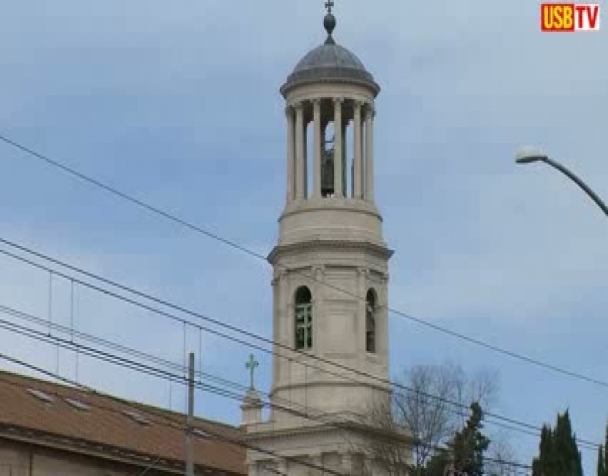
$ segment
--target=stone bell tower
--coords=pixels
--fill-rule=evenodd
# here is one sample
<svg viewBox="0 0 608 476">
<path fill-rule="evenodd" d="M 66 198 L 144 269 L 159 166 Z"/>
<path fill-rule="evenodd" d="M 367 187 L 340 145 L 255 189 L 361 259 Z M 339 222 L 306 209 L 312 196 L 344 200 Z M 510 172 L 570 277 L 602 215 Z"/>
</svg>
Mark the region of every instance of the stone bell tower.
<svg viewBox="0 0 608 476">
<path fill-rule="evenodd" d="M 272 407 L 268 422 L 247 425 L 248 435 L 253 444 L 272 448 L 274 452 L 354 474 L 358 459 L 366 458 L 346 442 L 343 433 L 319 421 L 359 421 L 374 398 L 386 398 L 388 374 L 388 325 L 387 304 L 388 262 L 392 253 L 385 244 L 382 233 L 382 219 L 374 201 L 374 131 L 375 99 L 381 89 L 361 61 L 350 51 L 336 43 L 333 36 L 337 21 L 332 13 L 333 1 L 328 1 L 324 25 L 327 35 L 325 42 L 305 55 L 280 89 L 286 103 L 286 196 L 284 212 L 279 217 L 279 241 L 267 259 L 273 266 L 273 340 L 281 344 L 275 347 L 271 395 Z M 291 475 L 317 474 L 314 470 L 260 453 L 249 452 L 250 475 L 266 474 L 263 469 L 268 464 Z M 300 417 L 303 413 L 323 416 L 312 420 Z"/>
</svg>

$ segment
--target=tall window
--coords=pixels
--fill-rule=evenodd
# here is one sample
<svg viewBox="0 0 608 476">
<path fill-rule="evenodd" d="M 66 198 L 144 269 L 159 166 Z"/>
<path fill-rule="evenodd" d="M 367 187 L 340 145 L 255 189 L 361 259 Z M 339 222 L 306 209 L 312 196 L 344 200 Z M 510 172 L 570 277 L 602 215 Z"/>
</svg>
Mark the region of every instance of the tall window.
<svg viewBox="0 0 608 476">
<path fill-rule="evenodd" d="M 296 291 L 295 302 L 295 333 L 296 349 L 304 349 L 302 350 L 312 349 L 313 343 L 313 326 L 312 303 L 312 296 L 310 290 L 306 287 L 301 287 Z"/>
<path fill-rule="evenodd" d="M 375 291 L 371 289 L 367 292 L 366 303 L 366 351 L 372 353 L 376 353 L 376 334 L 375 330 L 376 326 L 376 313 L 377 301 Z"/>
</svg>

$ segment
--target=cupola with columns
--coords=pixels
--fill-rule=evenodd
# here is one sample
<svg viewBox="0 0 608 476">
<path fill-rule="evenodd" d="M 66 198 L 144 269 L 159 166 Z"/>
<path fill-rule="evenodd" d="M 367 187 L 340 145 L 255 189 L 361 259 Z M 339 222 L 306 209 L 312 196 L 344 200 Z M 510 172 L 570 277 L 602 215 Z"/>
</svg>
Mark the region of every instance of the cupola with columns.
<svg viewBox="0 0 608 476">
<path fill-rule="evenodd" d="M 332 201 L 361 200 L 374 203 L 374 134 L 375 98 L 381 89 L 356 55 L 336 43 L 332 35 L 337 23 L 331 9 L 334 3 L 330 0 L 327 4 L 328 12 L 324 20 L 327 38 L 323 44 L 312 50 L 302 58 L 281 88 L 281 92 L 286 101 L 287 139 L 287 211 L 306 202 L 318 202 L 324 198 Z M 346 164 L 351 149 L 353 159 L 350 167 Z M 309 135 L 312 135 L 312 154 L 309 150 Z M 347 140 L 349 134 L 352 140 Z"/>
</svg>

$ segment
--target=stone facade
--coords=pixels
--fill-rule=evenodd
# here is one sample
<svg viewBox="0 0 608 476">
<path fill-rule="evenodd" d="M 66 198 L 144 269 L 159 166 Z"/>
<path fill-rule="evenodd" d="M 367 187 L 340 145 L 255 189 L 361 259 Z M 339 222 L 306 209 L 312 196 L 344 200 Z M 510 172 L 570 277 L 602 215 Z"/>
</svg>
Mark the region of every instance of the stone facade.
<svg viewBox="0 0 608 476">
<path fill-rule="evenodd" d="M 45 448 L 23 442 L 19 443 L 0 440 L 0 476 L 128 476 L 132 476 L 135 467 L 115 462 L 103 461 L 92 456 L 80 455 L 58 449 Z M 154 471 L 147 474 L 151 476 L 167 475 L 171 473 Z"/>
</svg>

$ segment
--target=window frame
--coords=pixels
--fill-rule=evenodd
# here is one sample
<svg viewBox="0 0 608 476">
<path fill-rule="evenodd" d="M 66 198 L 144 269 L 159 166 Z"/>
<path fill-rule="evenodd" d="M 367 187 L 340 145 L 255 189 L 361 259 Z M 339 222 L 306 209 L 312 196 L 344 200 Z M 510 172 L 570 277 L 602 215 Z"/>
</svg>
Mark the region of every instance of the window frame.
<svg viewBox="0 0 608 476">
<path fill-rule="evenodd" d="M 313 311 L 312 294 L 309 288 L 305 286 L 301 286 L 297 288 L 295 295 L 294 316 L 294 336 L 295 340 L 294 345 L 295 349 L 305 351 L 312 350 L 314 343 L 313 332 L 314 328 L 313 323 Z"/>
</svg>

